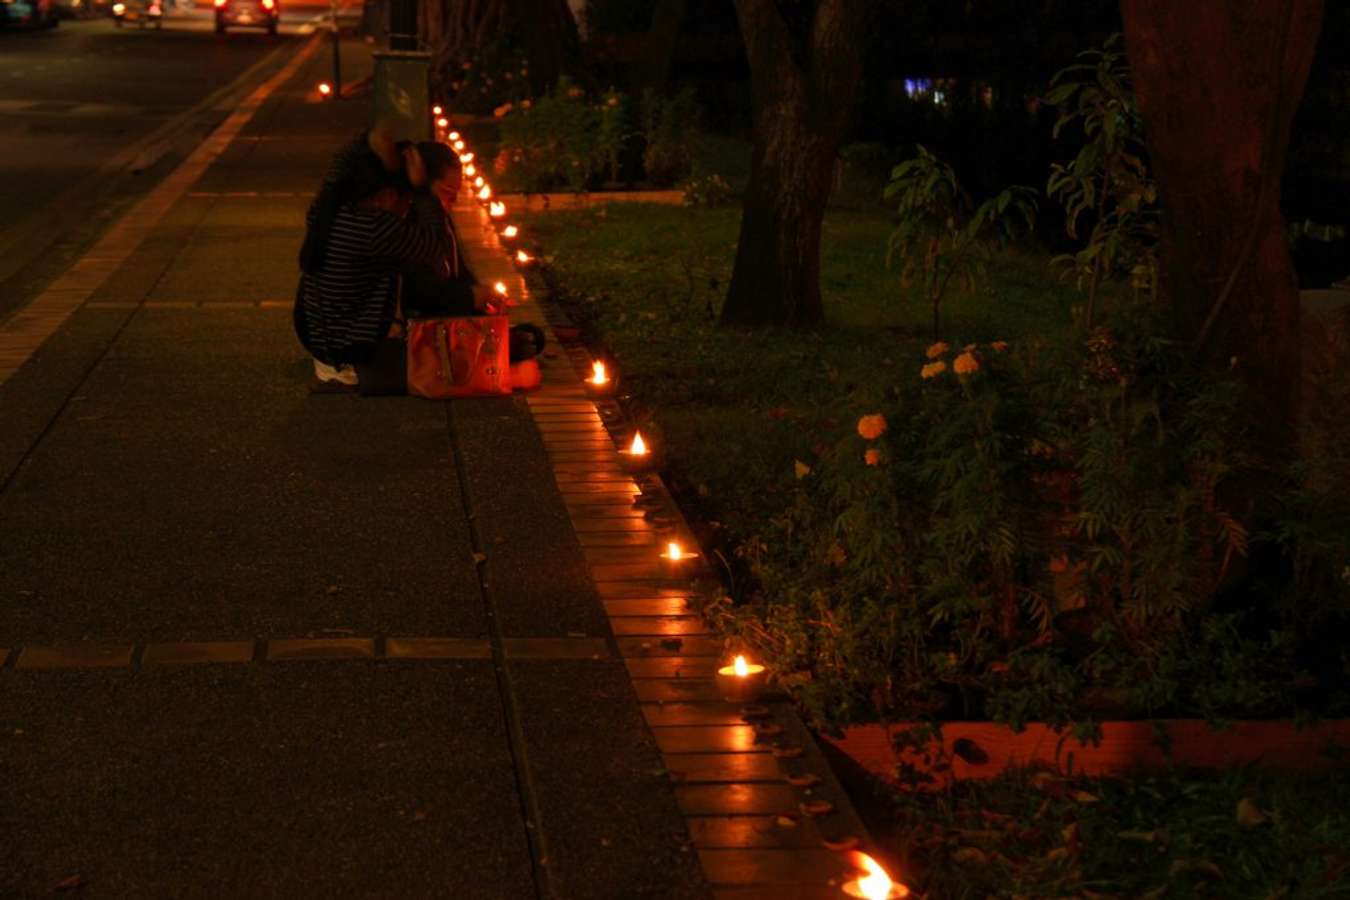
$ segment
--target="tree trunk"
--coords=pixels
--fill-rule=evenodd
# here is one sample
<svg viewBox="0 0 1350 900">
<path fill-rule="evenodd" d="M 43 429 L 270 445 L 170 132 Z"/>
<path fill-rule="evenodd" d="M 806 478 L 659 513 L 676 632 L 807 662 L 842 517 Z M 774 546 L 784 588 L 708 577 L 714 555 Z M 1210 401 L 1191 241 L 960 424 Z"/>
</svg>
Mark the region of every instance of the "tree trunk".
<svg viewBox="0 0 1350 900">
<path fill-rule="evenodd" d="M 1280 205 L 1280 183 L 1285 164 L 1291 123 L 1307 80 L 1321 23 L 1324 0 L 1121 0 L 1127 50 L 1162 208 L 1159 286 L 1163 298 L 1174 310 L 1179 331 L 1212 366 L 1234 367 L 1250 386 L 1263 452 L 1270 464 L 1284 460 L 1292 447 L 1300 370 L 1298 285 L 1288 251 Z"/>
<path fill-rule="evenodd" d="M 459 73 L 447 71 L 476 52 L 494 45 L 509 46 L 519 50 L 529 62 L 531 85 L 537 94 L 551 87 L 575 60 L 579 42 L 577 27 L 567 0 L 421 0 L 423 37 L 435 51 L 434 70 L 446 82 Z"/>
<path fill-rule="evenodd" d="M 751 68 L 754 126 L 751 174 L 745 198 L 734 271 L 721 318 L 723 324 L 816 326 L 825 320 L 819 285 L 821 226 L 832 182 L 833 167 L 862 73 L 862 30 L 876 0 L 819 0 L 804 27 L 797 28 L 785 19 L 775 0 L 736 0 L 737 13 Z"/>
</svg>

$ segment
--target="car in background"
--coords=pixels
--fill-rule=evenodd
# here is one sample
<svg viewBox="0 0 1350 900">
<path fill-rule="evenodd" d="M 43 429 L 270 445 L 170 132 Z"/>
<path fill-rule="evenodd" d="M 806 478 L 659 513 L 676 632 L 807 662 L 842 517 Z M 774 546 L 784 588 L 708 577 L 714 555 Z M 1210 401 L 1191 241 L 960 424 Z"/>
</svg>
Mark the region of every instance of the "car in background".
<svg viewBox="0 0 1350 900">
<path fill-rule="evenodd" d="M 46 28 L 55 27 L 59 21 L 59 12 L 55 0 L 0 0 L 0 25 L 18 25 L 36 28 Z"/>
<path fill-rule="evenodd" d="M 276 35 L 280 10 L 280 0 L 214 0 L 215 14 L 215 30 L 217 34 L 223 34 L 229 26 L 259 27 L 263 28 L 271 35 Z"/>
<path fill-rule="evenodd" d="M 161 30 L 163 22 L 163 8 L 160 0 L 116 0 L 111 7 L 115 25 L 120 28 L 125 23 L 137 23 L 143 28 L 149 25 Z"/>
</svg>

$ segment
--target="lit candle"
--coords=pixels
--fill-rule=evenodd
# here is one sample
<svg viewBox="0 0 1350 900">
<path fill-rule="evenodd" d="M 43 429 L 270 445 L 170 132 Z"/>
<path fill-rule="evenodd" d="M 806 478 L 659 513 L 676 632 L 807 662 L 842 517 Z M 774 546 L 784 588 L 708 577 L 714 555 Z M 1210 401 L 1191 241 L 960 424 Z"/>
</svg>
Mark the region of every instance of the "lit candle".
<svg viewBox="0 0 1350 900">
<path fill-rule="evenodd" d="M 442 115 L 444 109 L 439 105 L 434 105 L 432 109 L 433 115 L 438 117 Z"/>
<path fill-rule="evenodd" d="M 464 174 L 468 177 L 474 177 L 477 171 L 475 166 L 469 163 L 464 170 Z"/>
<path fill-rule="evenodd" d="M 743 655 L 736 655 L 732 665 L 720 667 L 717 671 L 716 682 L 721 695 L 729 702 L 752 702 L 758 699 L 763 692 L 767 669 L 762 665 L 748 663 Z"/>
<path fill-rule="evenodd" d="M 506 284 L 500 280 L 494 283 L 493 290 L 499 295 L 503 297 L 507 296 L 508 290 Z"/>
<path fill-rule="evenodd" d="M 611 395 L 613 388 L 613 380 L 610 376 L 603 361 L 596 360 L 592 362 L 592 373 L 591 377 L 584 379 L 582 383 L 584 392 L 591 397 L 605 397 Z"/>
<path fill-rule="evenodd" d="M 644 471 L 652 467 L 654 463 L 653 455 L 640 433 L 636 432 L 632 441 L 627 448 L 619 450 L 620 459 L 625 470 L 634 474 Z"/>
<path fill-rule="evenodd" d="M 472 152 L 466 152 L 459 155 L 460 163 L 467 164 L 474 160 L 475 156 Z"/>
<path fill-rule="evenodd" d="M 514 225 L 507 225 L 502 232 L 502 236 L 508 240 L 514 240 L 518 235 L 518 227 Z"/>
<path fill-rule="evenodd" d="M 459 132 L 455 131 L 451 131 L 447 136 L 449 141 L 454 142 L 460 141 L 460 136 Z"/>
<path fill-rule="evenodd" d="M 443 129 L 449 126 L 449 122 L 447 118 L 441 117 L 436 120 L 436 126 Z"/>
<path fill-rule="evenodd" d="M 463 141 L 457 138 L 453 139 L 452 148 L 457 152 L 463 151 L 465 145 Z"/>
<path fill-rule="evenodd" d="M 855 879 L 846 883 L 844 889 L 847 894 L 860 900 L 898 900 L 909 896 L 910 892 L 907 887 L 892 880 L 881 866 L 870 855 L 859 852 L 857 856 L 862 873 Z"/>
<path fill-rule="evenodd" d="M 474 178 L 474 185 L 476 188 L 480 188 L 484 186 L 485 182 L 484 178 L 480 175 Z"/>
<path fill-rule="evenodd" d="M 490 199 L 492 195 L 491 189 L 488 185 L 484 184 L 479 191 L 477 196 L 482 201 L 486 201 Z"/>
<path fill-rule="evenodd" d="M 517 263 L 521 265 L 527 265 L 532 261 L 532 257 L 524 250 L 518 250 L 515 257 Z"/>
<path fill-rule="evenodd" d="M 332 90 L 331 85 L 325 82 L 318 84 L 318 91 L 322 96 L 326 97 L 330 95 Z"/>
<path fill-rule="evenodd" d="M 507 211 L 505 204 L 499 201 L 491 203 L 489 207 L 490 216 L 494 218 L 501 218 L 505 216 Z"/>
</svg>

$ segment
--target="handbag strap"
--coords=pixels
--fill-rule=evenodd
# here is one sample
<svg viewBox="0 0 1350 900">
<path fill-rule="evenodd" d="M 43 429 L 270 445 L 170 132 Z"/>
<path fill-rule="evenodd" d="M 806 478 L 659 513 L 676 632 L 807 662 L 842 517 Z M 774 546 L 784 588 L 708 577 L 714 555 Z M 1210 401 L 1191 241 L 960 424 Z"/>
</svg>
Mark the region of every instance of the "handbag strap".
<svg viewBox="0 0 1350 900">
<path fill-rule="evenodd" d="M 437 323 L 435 327 L 435 343 L 440 363 L 440 373 L 448 385 L 454 386 L 454 381 L 452 373 L 448 347 L 449 339 L 448 329 L 444 321 Z"/>
</svg>

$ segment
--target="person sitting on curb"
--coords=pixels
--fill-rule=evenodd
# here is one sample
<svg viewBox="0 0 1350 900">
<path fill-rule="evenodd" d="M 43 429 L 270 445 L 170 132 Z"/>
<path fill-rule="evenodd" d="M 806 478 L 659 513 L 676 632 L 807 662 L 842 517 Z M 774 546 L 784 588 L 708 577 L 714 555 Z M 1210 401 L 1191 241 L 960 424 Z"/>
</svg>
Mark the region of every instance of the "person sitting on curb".
<svg viewBox="0 0 1350 900">
<path fill-rule="evenodd" d="M 294 311 L 294 325 L 299 340 L 312 356 L 316 378 L 327 385 L 357 386 L 359 379 L 357 368 L 372 358 L 381 339 L 396 332 L 398 275 L 416 266 L 449 276 L 452 251 L 441 201 L 428 190 L 428 178 L 422 155 L 415 146 L 398 147 L 374 129 L 340 151 L 307 217 L 307 234 L 301 253 L 301 275 Z"/>
<path fill-rule="evenodd" d="M 449 275 L 424 267 L 415 267 L 405 275 L 401 297 L 402 309 L 407 317 L 424 316 L 470 316 L 478 313 L 475 302 L 476 280 L 465 264 L 450 214 L 462 184 L 462 166 L 456 154 L 446 145 L 435 142 L 422 142 L 417 145 L 425 163 L 431 190 L 440 200 L 446 215 L 447 237 L 452 245 Z"/>
</svg>

